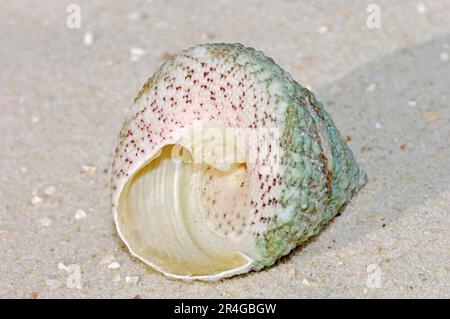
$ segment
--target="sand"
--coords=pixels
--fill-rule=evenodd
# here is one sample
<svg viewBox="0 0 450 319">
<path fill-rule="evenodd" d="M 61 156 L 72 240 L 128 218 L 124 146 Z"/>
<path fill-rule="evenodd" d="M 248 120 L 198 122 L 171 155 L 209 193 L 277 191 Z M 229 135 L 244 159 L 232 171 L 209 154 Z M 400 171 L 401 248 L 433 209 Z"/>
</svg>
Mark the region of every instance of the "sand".
<svg viewBox="0 0 450 319">
<path fill-rule="evenodd" d="M 377 1 L 381 9 L 381 25 L 378 30 L 366 27 L 368 1 L 126 1 L 78 1 L 81 11 L 81 28 L 72 30 L 66 26 L 68 1 L 0 1 L 0 168 L 0 298 L 167 298 L 267 297 L 288 298 L 351 297 L 356 298 L 429 297 L 450 298 L 450 59 L 450 2 L 442 0 L 424 1 Z M 239 42 L 261 49 L 291 73 L 296 80 L 312 89 L 324 103 L 371 181 L 322 234 L 269 269 L 213 283 L 172 281 L 155 272 L 131 257 L 116 235 L 111 216 L 109 182 L 115 142 L 125 114 L 143 83 L 170 55 L 201 42 Z"/>
</svg>

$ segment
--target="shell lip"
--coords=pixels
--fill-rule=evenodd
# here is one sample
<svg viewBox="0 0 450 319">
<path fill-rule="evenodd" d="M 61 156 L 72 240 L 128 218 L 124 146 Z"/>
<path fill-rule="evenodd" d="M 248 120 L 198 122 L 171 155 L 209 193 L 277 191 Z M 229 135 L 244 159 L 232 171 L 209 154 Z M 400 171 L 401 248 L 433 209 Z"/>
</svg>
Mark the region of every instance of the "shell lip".
<svg viewBox="0 0 450 319">
<path fill-rule="evenodd" d="M 195 276 L 185 275 L 178 275 L 165 271 L 164 268 L 134 251 L 133 249 L 126 239 L 120 227 L 118 207 L 121 194 L 126 183 L 124 179 L 118 185 L 112 197 L 112 213 L 115 226 L 120 239 L 126 246 L 131 255 L 135 257 L 147 265 L 168 277 L 169 279 L 182 280 L 187 282 L 195 280 L 206 281 L 215 281 L 223 278 L 230 277 L 248 272 L 253 269 L 256 260 L 240 251 L 236 251 L 245 258 L 248 262 L 242 266 L 236 268 L 210 275 L 199 275 Z M 130 178 L 142 167 L 152 160 L 158 153 L 158 149 L 153 150 L 155 151 L 149 153 L 145 159 L 140 162 L 135 163 L 131 169 L 131 173 Z M 167 145 L 174 144 L 181 140 L 182 132 L 171 140 L 161 144 L 160 147 L 161 148 Z M 203 121 L 194 123 L 197 125 L 202 125 Z"/>
<path fill-rule="evenodd" d="M 151 261 L 139 254 L 134 251 L 125 238 L 119 226 L 118 213 L 114 206 L 113 211 L 113 216 L 116 228 L 120 238 L 125 244 L 127 248 L 132 255 L 137 258 L 143 262 L 147 265 L 161 273 L 171 279 L 187 281 L 187 282 L 195 280 L 208 281 L 215 281 L 224 278 L 245 273 L 251 270 L 256 260 L 241 252 L 237 252 L 240 254 L 249 261 L 242 266 L 236 268 L 210 275 L 197 275 L 192 276 L 188 275 L 179 275 L 171 273 L 166 271 L 160 266 Z"/>
</svg>

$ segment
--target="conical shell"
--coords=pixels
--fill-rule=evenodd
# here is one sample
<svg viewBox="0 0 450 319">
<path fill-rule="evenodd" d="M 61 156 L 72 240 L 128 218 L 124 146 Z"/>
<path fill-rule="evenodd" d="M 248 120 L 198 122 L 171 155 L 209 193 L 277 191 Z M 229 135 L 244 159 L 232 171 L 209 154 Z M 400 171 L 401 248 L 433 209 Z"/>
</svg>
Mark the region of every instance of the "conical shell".
<svg viewBox="0 0 450 319">
<path fill-rule="evenodd" d="M 291 76 L 260 51 L 237 44 L 206 44 L 194 47 L 175 55 L 150 78 L 138 95 L 120 133 L 115 155 L 112 180 L 112 210 L 118 233 L 133 255 L 171 278 L 214 280 L 270 266 L 279 258 L 320 231 L 366 182 L 366 178 L 323 106 L 313 93 L 293 80 Z"/>
</svg>

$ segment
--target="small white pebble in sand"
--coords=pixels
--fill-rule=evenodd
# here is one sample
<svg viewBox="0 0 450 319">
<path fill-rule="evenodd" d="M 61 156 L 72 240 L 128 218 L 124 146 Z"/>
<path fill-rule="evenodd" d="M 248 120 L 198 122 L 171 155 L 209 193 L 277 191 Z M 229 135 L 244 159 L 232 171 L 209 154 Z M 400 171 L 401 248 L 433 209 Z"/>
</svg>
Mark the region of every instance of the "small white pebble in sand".
<svg viewBox="0 0 450 319">
<path fill-rule="evenodd" d="M 52 220 L 50 218 L 46 217 L 39 219 L 40 224 L 45 227 L 49 227 L 52 223 Z"/>
<path fill-rule="evenodd" d="M 145 50 L 139 47 L 131 47 L 130 50 L 130 54 L 132 55 L 143 56 L 145 54 Z"/>
<path fill-rule="evenodd" d="M 449 57 L 448 53 L 444 52 L 442 52 L 441 54 L 440 52 L 440 57 L 441 61 L 445 62 L 448 61 Z"/>
<path fill-rule="evenodd" d="M 93 36 L 92 32 L 86 32 L 83 37 L 83 43 L 87 46 L 88 46 L 92 45 L 93 41 Z"/>
<path fill-rule="evenodd" d="M 21 166 L 21 172 L 24 174 L 28 172 L 28 171 L 27 167 L 23 166 L 22 168 Z"/>
<path fill-rule="evenodd" d="M 294 268 L 290 268 L 288 271 L 288 275 L 290 278 L 294 278 L 296 274 L 296 269 Z"/>
<path fill-rule="evenodd" d="M 97 168 L 95 166 L 87 165 L 81 165 L 81 170 L 80 168 L 81 173 L 92 174 L 96 172 Z"/>
<path fill-rule="evenodd" d="M 424 13 L 428 10 L 427 9 L 424 3 L 420 2 L 416 5 L 416 11 L 420 13 Z"/>
<path fill-rule="evenodd" d="M 121 276 L 120 273 L 116 273 L 113 278 L 113 282 L 118 282 L 121 280 Z"/>
<path fill-rule="evenodd" d="M 75 219 L 78 220 L 83 219 L 87 217 L 87 215 L 85 211 L 81 209 L 78 209 L 75 214 Z"/>
<path fill-rule="evenodd" d="M 137 47 L 131 47 L 130 50 L 130 60 L 133 61 L 138 61 L 140 57 L 141 57 L 146 53 L 144 49 Z"/>
<path fill-rule="evenodd" d="M 82 289 L 81 274 L 81 268 L 79 264 L 71 264 L 66 266 L 62 262 L 58 263 L 58 269 L 63 270 L 68 274 L 68 276 L 66 280 L 66 286 L 71 289 Z"/>
<path fill-rule="evenodd" d="M 102 264 L 110 264 L 114 259 L 115 258 L 114 255 L 110 254 L 103 256 L 100 262 Z"/>
<path fill-rule="evenodd" d="M 33 205 L 37 205 L 41 203 L 43 200 L 42 198 L 37 195 L 34 195 L 31 200 L 31 202 Z"/>
<path fill-rule="evenodd" d="M 31 118 L 31 122 L 34 124 L 38 123 L 40 119 L 39 118 L 38 116 L 32 116 Z"/>
<path fill-rule="evenodd" d="M 302 282 L 303 284 L 304 285 L 308 287 L 312 286 L 311 285 L 309 281 L 305 278 L 304 278 Z"/>
<path fill-rule="evenodd" d="M 407 105 L 410 107 L 414 107 L 418 104 L 417 103 L 415 100 L 411 100 L 407 102 Z"/>
<path fill-rule="evenodd" d="M 53 186 L 49 186 L 44 189 L 44 194 L 47 194 L 45 195 L 50 196 L 54 194 L 56 190 L 57 189 Z"/>
<path fill-rule="evenodd" d="M 377 86 L 377 84 L 376 83 L 372 83 L 370 84 L 366 87 L 366 91 L 371 92 L 375 91 L 375 90 Z"/>
<path fill-rule="evenodd" d="M 129 20 L 138 20 L 140 18 L 140 14 L 137 12 L 133 12 L 129 14 L 127 15 L 129 16 L 127 16 Z"/>
<path fill-rule="evenodd" d="M 125 282 L 128 284 L 137 284 L 139 280 L 139 277 L 137 276 L 126 276 L 125 278 Z"/>
<path fill-rule="evenodd" d="M 375 122 L 374 127 L 377 129 L 382 129 L 383 128 L 381 123 L 379 122 Z"/>
<path fill-rule="evenodd" d="M 120 268 L 120 263 L 119 263 L 115 261 L 111 262 L 108 266 L 109 269 L 111 269 L 115 270 Z"/>
<path fill-rule="evenodd" d="M 356 252 L 350 249 L 348 251 L 347 249 L 347 254 L 348 256 L 352 256 L 356 254 Z"/>
<path fill-rule="evenodd" d="M 329 32 L 329 26 L 327 25 L 322 25 L 318 30 L 319 34 L 324 34 Z"/>
</svg>

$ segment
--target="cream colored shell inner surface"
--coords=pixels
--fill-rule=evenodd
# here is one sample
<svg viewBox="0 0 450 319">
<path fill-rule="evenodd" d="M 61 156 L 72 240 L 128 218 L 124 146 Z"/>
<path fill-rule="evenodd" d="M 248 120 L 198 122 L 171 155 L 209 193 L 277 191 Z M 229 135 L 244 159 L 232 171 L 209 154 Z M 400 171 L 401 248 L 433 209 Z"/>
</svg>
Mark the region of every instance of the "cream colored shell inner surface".
<svg viewBox="0 0 450 319">
<path fill-rule="evenodd" d="M 207 158 L 204 162 L 197 163 L 192 160 L 193 149 L 176 144 L 163 147 L 160 152 L 138 170 L 136 174 L 129 179 L 120 197 L 118 220 L 119 231 L 132 252 L 140 258 L 166 274 L 181 278 L 205 276 L 212 279 L 216 276 L 221 277 L 225 274 L 231 275 L 248 271 L 251 267 L 252 261 L 258 257 L 250 225 L 250 209 L 249 204 L 252 190 L 249 181 L 249 176 L 246 163 L 224 163 L 223 159 L 215 162 Z M 183 159 L 173 157 L 175 153 L 179 153 L 181 148 Z"/>
</svg>

